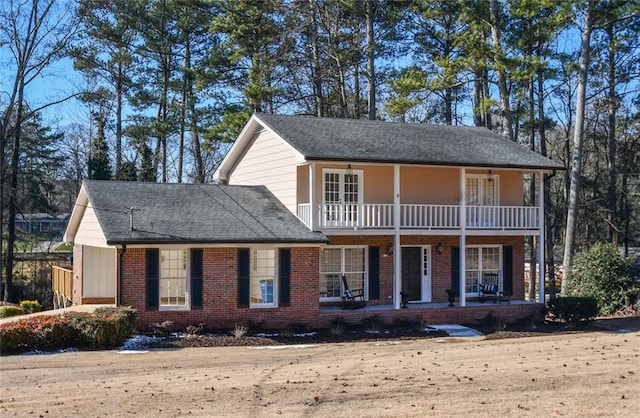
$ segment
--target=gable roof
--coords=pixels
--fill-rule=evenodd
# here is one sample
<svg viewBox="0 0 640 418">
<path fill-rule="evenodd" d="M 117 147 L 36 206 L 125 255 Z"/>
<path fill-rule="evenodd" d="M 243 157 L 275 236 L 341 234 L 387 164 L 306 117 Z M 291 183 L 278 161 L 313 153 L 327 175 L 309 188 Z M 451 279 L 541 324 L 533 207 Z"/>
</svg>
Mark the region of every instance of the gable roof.
<svg viewBox="0 0 640 418">
<path fill-rule="evenodd" d="M 311 231 L 263 186 L 228 186 L 205 184 L 148 183 L 92 180 L 84 182 L 64 238 L 72 240 L 76 233 L 85 208 L 89 203 L 94 211 L 108 244 L 209 243 L 323 243 L 328 241 L 323 234 Z M 130 230 L 130 208 L 134 208 L 133 215 L 133 230 Z"/>
<path fill-rule="evenodd" d="M 470 167 L 488 167 L 539 170 L 562 170 L 563 166 L 529 149 L 485 128 L 475 127 L 419 124 L 303 116 L 277 115 L 255 113 L 237 140 L 237 151 L 235 143 L 225 159 L 222 165 L 228 164 L 235 165 L 235 158 L 241 158 L 243 146 L 247 145 L 255 132 L 262 128 L 268 129 L 292 146 L 304 160 L 340 161 Z M 227 173 L 230 166 L 219 168 L 218 173 Z"/>
</svg>

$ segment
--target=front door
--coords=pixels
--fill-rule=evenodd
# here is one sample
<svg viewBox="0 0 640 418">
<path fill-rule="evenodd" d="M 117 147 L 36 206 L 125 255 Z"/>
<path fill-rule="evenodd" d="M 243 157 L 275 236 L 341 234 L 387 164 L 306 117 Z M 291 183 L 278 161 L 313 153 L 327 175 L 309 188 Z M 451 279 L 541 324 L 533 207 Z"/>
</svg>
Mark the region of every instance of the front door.
<svg viewBox="0 0 640 418">
<path fill-rule="evenodd" d="M 401 249 L 402 259 L 402 291 L 409 294 L 408 301 L 422 301 L 422 251 L 421 247 L 404 247 Z"/>
</svg>

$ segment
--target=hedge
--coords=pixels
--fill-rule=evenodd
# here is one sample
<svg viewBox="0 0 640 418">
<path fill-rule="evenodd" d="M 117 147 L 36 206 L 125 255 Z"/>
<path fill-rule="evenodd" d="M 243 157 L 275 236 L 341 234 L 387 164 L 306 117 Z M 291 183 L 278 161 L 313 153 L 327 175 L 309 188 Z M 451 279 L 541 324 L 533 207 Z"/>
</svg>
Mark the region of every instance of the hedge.
<svg viewBox="0 0 640 418">
<path fill-rule="evenodd" d="M 588 322 L 593 320 L 598 314 L 598 307 L 597 300 L 593 297 L 584 297 L 571 296 L 567 297 L 556 297 L 547 302 L 547 311 L 552 320 L 559 320 L 571 325 L 574 325 L 580 322 Z"/>
<path fill-rule="evenodd" d="M 88 348 L 112 348 L 120 346 L 123 342 L 133 334 L 136 312 L 131 308 L 101 308 L 92 313 L 69 313 L 58 316 L 38 316 L 0 325 L 0 353 L 4 354 L 37 349 L 42 350 L 60 349 L 69 347 Z"/>
</svg>

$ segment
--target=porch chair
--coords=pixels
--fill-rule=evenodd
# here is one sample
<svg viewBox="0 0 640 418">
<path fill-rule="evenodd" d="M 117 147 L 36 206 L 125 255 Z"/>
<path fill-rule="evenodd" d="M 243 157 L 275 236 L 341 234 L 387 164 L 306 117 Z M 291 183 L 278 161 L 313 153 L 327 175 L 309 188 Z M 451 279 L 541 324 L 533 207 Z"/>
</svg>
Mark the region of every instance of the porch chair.
<svg viewBox="0 0 640 418">
<path fill-rule="evenodd" d="M 505 301 L 509 303 L 509 295 L 499 290 L 499 275 L 496 273 L 485 273 L 483 277 L 483 283 L 479 284 L 479 294 L 481 302 L 484 302 L 489 295 L 492 298 L 494 303 Z"/>
<path fill-rule="evenodd" d="M 342 280 L 344 288 L 344 293 L 342 299 L 343 309 L 355 309 L 360 308 L 366 306 L 366 302 L 364 294 L 364 289 L 349 289 L 348 282 L 347 284 L 346 276 L 342 275 Z"/>
</svg>

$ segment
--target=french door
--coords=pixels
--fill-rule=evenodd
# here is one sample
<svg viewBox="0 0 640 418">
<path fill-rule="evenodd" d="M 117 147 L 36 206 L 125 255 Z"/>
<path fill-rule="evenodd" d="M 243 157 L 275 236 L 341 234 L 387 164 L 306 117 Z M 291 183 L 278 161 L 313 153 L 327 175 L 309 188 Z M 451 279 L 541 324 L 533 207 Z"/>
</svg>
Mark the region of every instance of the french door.
<svg viewBox="0 0 640 418">
<path fill-rule="evenodd" d="M 499 177 L 494 175 L 480 175 L 472 174 L 466 176 L 466 184 L 467 226 L 472 227 L 491 227 L 497 225 L 499 218 L 499 213 L 498 209 L 499 203 L 498 185 Z"/>
<path fill-rule="evenodd" d="M 362 203 L 362 171 L 326 169 L 323 172 L 323 219 L 326 226 L 357 226 L 359 219 L 359 208 Z"/>
</svg>

